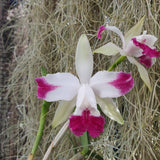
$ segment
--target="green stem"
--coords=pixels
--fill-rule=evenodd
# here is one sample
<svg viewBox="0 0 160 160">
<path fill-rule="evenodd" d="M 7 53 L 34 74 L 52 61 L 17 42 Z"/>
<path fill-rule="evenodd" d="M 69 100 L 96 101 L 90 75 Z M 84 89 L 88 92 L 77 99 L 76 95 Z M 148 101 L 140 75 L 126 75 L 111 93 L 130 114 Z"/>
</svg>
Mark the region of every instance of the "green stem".
<svg viewBox="0 0 160 160">
<path fill-rule="evenodd" d="M 31 153 L 28 158 L 28 160 L 33 160 L 33 158 L 37 149 L 43 134 L 44 126 L 45 122 L 45 118 L 51 104 L 51 102 L 43 101 L 43 104 L 41 110 L 40 118 L 40 122 L 36 138 L 32 149 Z M 42 67 L 41 70 L 41 74 L 42 76 L 46 76 L 47 72 L 45 68 Z"/>
<path fill-rule="evenodd" d="M 89 150 L 88 145 L 88 135 L 87 131 L 85 132 L 84 132 L 82 136 L 80 136 L 81 143 L 83 147 L 83 150 L 81 152 L 82 155 L 85 155 L 88 151 Z"/>
<path fill-rule="evenodd" d="M 122 56 L 118 58 L 112 65 L 108 70 L 109 71 L 111 71 L 115 68 L 125 59 L 126 59 L 126 56 Z"/>
<path fill-rule="evenodd" d="M 51 104 L 51 102 L 49 102 L 43 101 L 43 104 L 41 110 L 40 121 L 39 128 L 37 134 L 36 139 L 33 146 L 31 154 L 34 155 L 35 155 L 35 153 L 38 147 L 40 141 L 42 137 L 44 126 L 45 122 L 45 118 Z"/>
</svg>

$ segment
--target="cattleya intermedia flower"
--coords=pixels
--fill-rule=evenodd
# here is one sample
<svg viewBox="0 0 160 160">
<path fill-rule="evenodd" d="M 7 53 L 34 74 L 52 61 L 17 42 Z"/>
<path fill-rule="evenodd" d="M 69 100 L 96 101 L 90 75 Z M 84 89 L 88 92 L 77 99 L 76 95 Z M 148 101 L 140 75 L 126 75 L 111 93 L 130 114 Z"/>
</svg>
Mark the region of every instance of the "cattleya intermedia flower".
<svg viewBox="0 0 160 160">
<path fill-rule="evenodd" d="M 105 27 L 103 26 L 102 25 L 99 29 L 98 36 L 97 36 L 100 40 L 101 36 L 101 32 L 104 30 L 110 30 L 114 32 L 119 35 L 122 41 L 122 48 L 121 48 L 114 44 L 110 42 L 99 48 L 94 51 L 94 53 L 101 53 L 105 55 L 116 55 L 119 51 L 122 56 L 127 56 L 127 58 L 129 61 L 137 66 L 139 72 L 142 79 L 151 91 L 151 86 L 147 71 L 140 63 L 141 63 L 146 66 L 144 67 L 149 67 L 153 65 L 155 62 L 155 57 L 159 57 L 160 56 L 160 52 L 157 52 L 157 51 L 153 46 L 155 42 L 157 39 L 156 37 L 152 35 L 146 34 L 146 31 L 144 31 L 142 35 L 139 35 L 141 32 L 144 20 L 144 16 L 140 21 L 125 34 L 125 36 L 123 36 L 122 32 L 117 28 L 118 27 L 106 25 Z M 139 62 L 137 62 L 135 58 L 139 58 Z"/>
<path fill-rule="evenodd" d="M 104 126 L 104 117 L 101 116 L 99 110 L 96 108 L 98 103 L 101 109 L 107 116 L 121 124 L 123 124 L 123 120 L 120 113 L 118 109 L 113 102 L 111 98 L 119 97 L 125 94 L 130 91 L 133 86 L 133 79 L 130 74 L 131 73 L 116 72 L 100 71 L 91 77 L 93 70 L 93 57 L 89 42 L 86 35 L 82 35 L 79 40 L 76 51 L 76 55 L 75 59 L 76 69 L 79 79 L 71 73 L 63 73 L 47 74 L 46 76 L 40 77 L 35 79 L 38 85 L 38 89 L 37 94 L 38 98 L 51 102 L 61 100 L 55 114 L 53 125 L 56 126 L 63 122 L 69 118 L 69 128 L 75 135 L 80 136 L 84 132 L 88 131 L 90 136 L 94 137 L 99 136 L 100 133 L 103 132 Z M 76 107 L 74 111 L 75 105 Z"/>
</svg>

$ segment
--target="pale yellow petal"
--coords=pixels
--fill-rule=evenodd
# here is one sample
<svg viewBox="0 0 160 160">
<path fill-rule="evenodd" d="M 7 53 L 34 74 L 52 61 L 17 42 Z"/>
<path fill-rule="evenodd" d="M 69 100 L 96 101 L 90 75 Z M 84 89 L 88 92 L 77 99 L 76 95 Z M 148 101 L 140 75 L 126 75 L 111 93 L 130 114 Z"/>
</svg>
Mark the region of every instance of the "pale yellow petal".
<svg viewBox="0 0 160 160">
<path fill-rule="evenodd" d="M 141 78 L 149 89 L 151 91 L 152 90 L 150 81 L 147 70 L 138 62 L 132 57 L 128 57 L 130 56 L 127 57 L 129 61 L 137 66 L 139 73 Z"/>
<path fill-rule="evenodd" d="M 112 55 L 116 55 L 117 53 L 122 51 L 119 47 L 111 42 L 108 43 L 101 47 L 93 51 L 93 53 L 99 53 L 110 56 Z"/>
<path fill-rule="evenodd" d="M 142 30 L 143 25 L 145 17 L 146 16 L 143 16 L 138 23 L 131 28 L 126 34 L 125 32 L 125 37 L 124 35 L 125 38 L 125 40 L 126 46 L 130 40 L 134 37 L 140 35 L 140 34 Z"/>
<path fill-rule="evenodd" d="M 111 98 L 97 98 L 97 102 L 100 106 L 100 107 L 104 114 L 113 120 L 117 121 L 118 123 L 123 124 L 124 122 L 122 117 L 118 108 L 115 104 Z"/>
<path fill-rule="evenodd" d="M 75 99 L 71 101 L 61 101 L 58 106 L 56 111 L 55 114 L 53 121 L 52 127 L 54 128 L 58 126 L 60 124 L 66 121 L 69 117 L 73 110 L 75 106 L 76 101 Z"/>
</svg>

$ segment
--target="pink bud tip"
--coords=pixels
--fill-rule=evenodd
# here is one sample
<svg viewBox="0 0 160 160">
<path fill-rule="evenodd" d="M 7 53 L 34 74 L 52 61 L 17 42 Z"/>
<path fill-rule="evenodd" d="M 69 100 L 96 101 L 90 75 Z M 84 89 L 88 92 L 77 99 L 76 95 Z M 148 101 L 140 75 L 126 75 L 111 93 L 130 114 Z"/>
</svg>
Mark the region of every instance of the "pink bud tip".
<svg viewBox="0 0 160 160">
<path fill-rule="evenodd" d="M 101 32 L 105 30 L 106 30 L 106 29 L 103 25 L 99 27 L 97 38 L 100 39 L 101 39 Z"/>
</svg>

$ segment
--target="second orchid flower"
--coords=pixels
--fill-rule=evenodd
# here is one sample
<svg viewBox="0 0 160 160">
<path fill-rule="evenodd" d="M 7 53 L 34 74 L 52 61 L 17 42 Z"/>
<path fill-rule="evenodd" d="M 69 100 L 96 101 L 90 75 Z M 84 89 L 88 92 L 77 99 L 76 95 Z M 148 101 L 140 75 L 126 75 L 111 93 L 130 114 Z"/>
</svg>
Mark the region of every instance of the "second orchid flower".
<svg viewBox="0 0 160 160">
<path fill-rule="evenodd" d="M 114 32 L 119 35 L 122 41 L 122 48 L 110 42 L 99 48 L 94 51 L 94 53 L 101 53 L 105 55 L 116 55 L 119 51 L 122 56 L 126 56 L 129 61 L 137 66 L 139 72 L 142 79 L 151 91 L 151 86 L 147 71 L 140 63 L 142 63 L 145 67 L 149 67 L 153 65 L 157 59 L 154 59 L 160 56 L 160 52 L 158 52 L 154 46 L 153 46 L 157 39 L 155 36 L 148 34 L 147 35 L 145 30 L 142 35 L 139 35 L 141 32 L 144 20 L 144 16 L 140 21 L 125 34 L 125 36 L 124 37 L 122 33 L 117 27 L 108 25 L 104 26 L 101 26 L 99 29 L 97 38 L 98 37 L 100 40 L 101 36 L 101 32 L 104 30 L 110 30 Z M 139 61 L 140 62 L 136 61 L 136 57 Z"/>
</svg>

